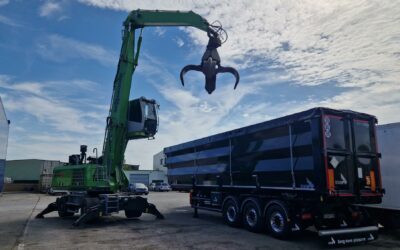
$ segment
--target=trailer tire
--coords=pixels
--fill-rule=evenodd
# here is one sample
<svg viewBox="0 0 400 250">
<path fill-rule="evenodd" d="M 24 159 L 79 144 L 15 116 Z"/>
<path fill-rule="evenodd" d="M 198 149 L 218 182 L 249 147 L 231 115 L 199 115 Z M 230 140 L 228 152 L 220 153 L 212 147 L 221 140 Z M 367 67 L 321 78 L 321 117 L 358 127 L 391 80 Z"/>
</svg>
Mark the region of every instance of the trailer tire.
<svg viewBox="0 0 400 250">
<path fill-rule="evenodd" d="M 125 214 L 127 218 L 136 218 L 141 216 L 142 215 L 142 211 L 136 210 L 125 210 Z"/>
<path fill-rule="evenodd" d="M 246 202 L 243 208 L 242 213 L 242 219 L 244 227 L 249 231 L 254 232 L 259 232 L 262 230 L 263 226 L 263 220 L 260 207 L 257 201 L 255 200 L 249 200 L 251 201 Z"/>
<path fill-rule="evenodd" d="M 266 223 L 268 232 L 274 237 L 276 238 L 283 239 L 287 239 L 290 235 L 291 230 L 291 226 L 288 219 L 289 219 L 286 211 L 287 211 L 283 204 L 277 203 L 275 203 L 270 205 L 267 209 L 266 214 Z"/>
<path fill-rule="evenodd" d="M 66 201 L 67 201 L 66 197 L 61 197 L 56 200 L 57 208 L 59 217 L 63 218 L 66 217 L 70 217 L 74 215 L 74 213 L 72 212 L 68 212 L 67 209 Z"/>
<path fill-rule="evenodd" d="M 235 199 L 233 198 L 229 198 L 224 202 L 223 209 L 223 216 L 224 220 L 229 226 L 234 227 L 239 227 L 241 224 L 241 220 L 240 216 L 239 207 Z"/>
</svg>

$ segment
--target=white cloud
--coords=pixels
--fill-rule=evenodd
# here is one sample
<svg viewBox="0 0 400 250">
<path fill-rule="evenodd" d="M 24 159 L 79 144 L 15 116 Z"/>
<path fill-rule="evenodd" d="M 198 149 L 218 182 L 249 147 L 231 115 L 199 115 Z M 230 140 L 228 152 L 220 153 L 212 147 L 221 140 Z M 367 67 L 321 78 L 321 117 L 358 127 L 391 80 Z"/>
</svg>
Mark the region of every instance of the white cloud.
<svg viewBox="0 0 400 250">
<path fill-rule="evenodd" d="M 163 37 L 166 31 L 164 28 L 159 27 L 155 27 L 154 31 L 158 36 Z"/>
<path fill-rule="evenodd" d="M 81 2 L 94 6 L 128 11 L 139 8 L 144 9 L 174 9 L 187 10 L 191 9 L 201 14 L 210 21 L 220 20 L 228 32 L 230 40 L 221 47 L 220 52 L 225 62 L 234 61 L 240 68 L 248 68 L 261 63 L 265 67 L 270 66 L 271 62 L 287 70 L 292 80 L 305 85 L 318 85 L 334 81 L 340 86 L 365 86 L 375 83 L 399 78 L 400 74 L 399 46 L 400 36 L 399 22 L 397 18 L 400 11 L 400 3 L 393 1 L 383 3 L 379 1 L 341 1 L 337 2 L 293 1 L 269 1 L 267 5 L 262 1 L 220 1 L 216 2 L 208 1 L 162 1 L 158 0 L 137 2 L 125 0 L 108 1 L 98 0 L 82 0 Z M 203 32 L 193 29 L 186 29 L 197 44 L 205 44 L 207 39 Z"/>
<path fill-rule="evenodd" d="M 40 6 L 39 11 L 39 15 L 42 17 L 46 17 L 51 16 L 62 11 L 61 4 L 60 2 L 48 1 L 47 1 L 42 5 Z"/>
<path fill-rule="evenodd" d="M 73 105 L 76 103 L 82 103 L 82 98 L 75 97 L 76 100 L 58 98 L 61 89 L 60 86 L 66 82 L 57 81 L 41 82 L 15 82 L 8 76 L 0 75 L 0 88 L 8 90 L 7 94 L 4 98 L 4 102 L 7 109 L 11 112 L 21 112 L 27 116 L 35 117 L 40 125 L 44 127 L 48 126 L 60 132 L 70 132 L 86 134 L 102 134 L 104 125 L 98 123 L 101 117 L 104 122 L 106 114 L 99 114 L 92 111 L 83 110 L 81 105 L 78 109 Z M 85 80 L 72 80 L 69 86 L 73 85 L 77 87 L 83 86 L 84 90 L 87 86 L 80 83 L 93 82 Z M 65 88 L 61 91 L 63 95 L 67 95 Z"/>
<path fill-rule="evenodd" d="M 182 47 L 186 44 L 185 43 L 182 38 L 177 37 L 177 38 L 174 39 L 178 46 L 178 47 Z"/>
<path fill-rule="evenodd" d="M 400 85 L 394 86 L 384 83 L 380 83 L 361 88 L 354 89 L 320 102 L 318 104 L 322 106 L 327 106 L 333 108 L 346 109 L 350 109 L 374 115 L 378 117 L 380 124 L 395 122 L 399 122 L 400 106 Z"/>
<path fill-rule="evenodd" d="M 7 5 L 8 3 L 9 5 L 9 0 L 0 0 L 0 7 L 3 6 Z"/>
<path fill-rule="evenodd" d="M 115 51 L 107 49 L 101 46 L 94 44 L 88 43 L 65 37 L 56 34 L 52 34 L 45 37 L 37 42 L 36 47 L 36 51 L 42 58 L 56 62 L 66 62 L 64 61 L 80 58 L 97 61 L 99 63 L 105 66 L 115 66 L 118 61 L 117 53 Z"/>
<path fill-rule="evenodd" d="M 24 82 L 16 84 L 12 84 L 8 83 L 10 82 L 12 78 L 6 75 L 0 75 L 0 88 L 2 88 L 10 90 L 21 91 L 29 93 L 34 94 L 40 95 L 42 92 L 42 85 L 38 83 L 34 82 Z"/>
<path fill-rule="evenodd" d="M 91 148 L 95 146 L 100 147 L 102 142 L 102 137 L 104 133 L 105 119 L 108 110 L 104 109 L 102 102 L 95 98 L 90 94 L 92 100 L 86 100 L 80 95 L 70 95 L 76 91 L 92 91 L 96 88 L 98 84 L 89 80 L 79 79 L 60 81 L 28 82 L 18 82 L 12 77 L 5 75 L 0 75 L 0 88 L 4 105 L 6 109 L 9 119 L 15 119 L 11 121 L 8 151 L 8 159 L 22 159 L 31 158 L 52 159 L 66 161 L 69 154 L 79 153 L 79 144 L 87 144 Z"/>
<path fill-rule="evenodd" d="M 1 15 L 0 16 L 0 23 L 10 26 L 15 27 L 19 27 L 22 25 L 17 22 L 5 16 Z"/>
<path fill-rule="evenodd" d="M 79 0 L 79 2 L 89 5 L 97 7 L 106 8 L 117 10 L 129 11 L 137 9 L 148 9 L 171 10 L 191 10 L 196 3 L 193 1 L 185 1 L 179 0 L 165 1 L 161 0 L 143 1 L 119 0 L 110 1 L 106 0 Z"/>
</svg>

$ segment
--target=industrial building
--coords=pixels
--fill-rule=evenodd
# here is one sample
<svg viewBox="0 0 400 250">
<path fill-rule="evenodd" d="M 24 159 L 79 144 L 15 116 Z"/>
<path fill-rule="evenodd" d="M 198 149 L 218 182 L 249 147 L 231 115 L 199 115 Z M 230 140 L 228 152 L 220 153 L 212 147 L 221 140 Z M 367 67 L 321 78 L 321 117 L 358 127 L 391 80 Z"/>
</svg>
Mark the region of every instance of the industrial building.
<svg viewBox="0 0 400 250">
<path fill-rule="evenodd" d="M 54 167 L 59 166 L 63 164 L 62 162 L 58 161 L 35 159 L 27 159 L 23 160 L 12 160 L 6 162 L 5 173 L 5 177 L 10 178 L 12 183 L 8 183 L 4 186 L 6 191 L 37 191 L 46 192 L 50 188 L 53 172 Z"/>
<path fill-rule="evenodd" d="M 156 170 L 138 170 L 134 171 L 124 171 L 124 172 L 128 179 L 130 183 L 142 183 L 146 185 L 150 185 L 149 184 L 155 182 L 167 182 L 167 178 L 164 172 Z"/>
<path fill-rule="evenodd" d="M 167 169 L 165 165 L 165 155 L 163 151 L 160 151 L 160 152 L 154 155 L 153 158 L 153 170 L 161 171 L 167 174 Z"/>
<path fill-rule="evenodd" d="M 126 170 L 126 168 L 124 168 L 124 172 L 128 179 L 130 183 L 145 183 L 143 184 L 148 185 L 151 183 L 163 182 L 167 183 L 168 182 L 167 175 L 167 169 L 164 165 L 164 159 L 165 157 L 163 151 L 161 151 L 153 156 L 153 170 Z"/>
<path fill-rule="evenodd" d="M 4 175 L 6 159 L 8 141 L 9 129 L 9 123 L 10 123 L 6 116 L 5 110 L 0 96 L 0 194 L 3 190 L 4 180 Z"/>
</svg>

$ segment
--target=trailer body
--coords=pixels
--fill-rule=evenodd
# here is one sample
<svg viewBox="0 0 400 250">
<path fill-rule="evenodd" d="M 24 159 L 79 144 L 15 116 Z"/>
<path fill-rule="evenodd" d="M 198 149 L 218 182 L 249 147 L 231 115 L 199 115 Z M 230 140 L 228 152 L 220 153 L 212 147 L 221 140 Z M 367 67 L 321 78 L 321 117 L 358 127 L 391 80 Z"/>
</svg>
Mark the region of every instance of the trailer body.
<svg viewBox="0 0 400 250">
<path fill-rule="evenodd" d="M 391 123 L 377 126 L 378 147 L 382 155 L 381 162 L 381 171 L 383 186 L 385 193 L 380 204 L 367 205 L 369 212 L 375 216 L 381 224 L 382 224 L 387 228 L 400 228 L 400 195 L 397 193 L 400 189 L 400 160 L 399 156 L 400 150 L 400 123 Z"/>
<path fill-rule="evenodd" d="M 360 241 L 367 241 L 376 237 L 377 225 L 360 217 L 368 217 L 361 208 L 353 208 L 353 203 L 376 204 L 381 202 L 382 190 L 379 162 L 379 153 L 376 146 L 375 125 L 377 121 L 375 117 L 364 113 L 323 108 L 315 108 L 302 112 L 173 146 L 164 149 L 169 181 L 173 187 L 184 188 L 191 188 L 191 205 L 196 209 L 204 209 L 222 212 L 228 224 L 237 225 L 241 223 L 250 231 L 258 231 L 265 225 L 274 236 L 281 237 L 289 235 L 289 231 L 300 231 L 310 225 L 316 225 L 321 235 L 331 241 L 330 245 L 338 245 Z M 279 210 L 290 223 L 281 226 Z M 354 230 L 352 238 L 347 238 L 350 233 L 342 232 Z M 253 219 L 258 216 L 256 223 Z"/>
</svg>

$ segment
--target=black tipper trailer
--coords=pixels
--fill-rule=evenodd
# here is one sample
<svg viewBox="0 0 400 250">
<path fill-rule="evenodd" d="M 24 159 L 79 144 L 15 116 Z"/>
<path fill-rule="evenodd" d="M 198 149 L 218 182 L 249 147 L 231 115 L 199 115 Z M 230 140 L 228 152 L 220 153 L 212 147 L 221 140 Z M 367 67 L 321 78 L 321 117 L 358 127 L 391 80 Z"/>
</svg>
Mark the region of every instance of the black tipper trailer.
<svg viewBox="0 0 400 250">
<path fill-rule="evenodd" d="M 228 225 L 235 226 L 242 225 L 251 231 L 261 231 L 264 227 L 275 237 L 285 238 L 295 231 L 300 231 L 311 225 L 316 227 L 320 236 L 327 239 L 329 245 L 340 245 L 374 240 L 377 236 L 378 226 L 362 207 L 354 207 L 353 204 L 376 204 L 381 202 L 382 190 L 379 162 L 380 155 L 377 151 L 375 127 L 377 120 L 374 116 L 347 110 L 336 110 L 325 108 L 314 108 L 306 111 L 169 147 L 164 149 L 169 181 L 173 187 L 191 188 L 190 201 L 197 217 L 197 209 L 221 212 Z"/>
</svg>

